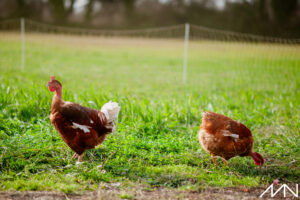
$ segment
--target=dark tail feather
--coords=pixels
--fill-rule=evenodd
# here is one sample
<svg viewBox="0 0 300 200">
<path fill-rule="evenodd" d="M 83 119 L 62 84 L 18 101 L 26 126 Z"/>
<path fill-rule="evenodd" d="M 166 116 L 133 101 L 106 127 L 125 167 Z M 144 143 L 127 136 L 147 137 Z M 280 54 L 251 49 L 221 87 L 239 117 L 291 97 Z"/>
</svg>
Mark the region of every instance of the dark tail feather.
<svg viewBox="0 0 300 200">
<path fill-rule="evenodd" d="M 264 165 L 265 160 L 264 159 L 259 153 L 255 152 L 251 153 L 251 156 L 254 161 L 256 165 L 260 166 L 260 167 Z"/>
</svg>

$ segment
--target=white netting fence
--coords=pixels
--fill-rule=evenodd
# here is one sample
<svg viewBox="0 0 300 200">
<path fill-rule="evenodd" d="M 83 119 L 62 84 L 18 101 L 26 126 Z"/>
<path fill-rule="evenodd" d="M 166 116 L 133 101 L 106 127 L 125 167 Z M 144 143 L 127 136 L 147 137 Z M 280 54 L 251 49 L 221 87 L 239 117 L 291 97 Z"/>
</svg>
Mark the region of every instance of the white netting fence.
<svg viewBox="0 0 300 200">
<path fill-rule="evenodd" d="M 183 38 L 185 33 L 185 24 L 181 24 L 172 26 L 153 28 L 139 29 L 121 30 L 91 29 L 77 28 L 61 26 L 52 25 L 39 22 L 28 19 L 25 20 L 26 32 L 48 33 L 61 34 L 66 34 L 99 36 L 120 37 L 139 37 L 148 38 L 146 37 L 155 38 Z M 227 41 L 248 42 L 252 42 L 256 43 L 261 42 L 269 43 L 292 44 L 300 44 L 300 39 L 290 39 L 271 37 L 262 36 L 251 34 L 233 32 L 214 29 L 196 25 L 191 24 L 189 29 L 189 38 L 192 40 L 212 40 Z M 16 31 L 20 30 L 20 25 L 21 19 L 9 19 L 11 20 L 0 21 L 0 31 Z"/>
<path fill-rule="evenodd" d="M 224 67 L 229 65 L 239 67 L 246 65 L 256 66 L 258 71 L 260 66 L 275 67 L 277 66 L 282 67 L 288 63 L 289 66 L 298 67 L 300 58 L 300 39 L 289 39 L 260 36 L 249 34 L 218 30 L 213 29 L 191 24 L 192 25 L 185 24 L 156 28 L 128 30 L 102 30 L 64 27 L 37 22 L 29 19 L 25 19 L 22 26 L 22 20 L 18 19 L 13 19 L 0 22 L 0 33 L 2 38 L 6 37 L 6 33 L 21 33 L 21 43 L 20 47 L 21 51 L 21 67 L 26 69 L 26 52 L 31 50 L 27 43 L 27 39 L 33 41 L 31 35 L 38 34 L 45 35 L 42 39 L 35 35 L 35 40 L 40 42 L 50 40 L 47 44 L 40 45 L 46 52 L 48 44 L 52 44 L 63 42 L 66 38 L 66 36 L 59 40 L 52 40 L 56 35 L 77 37 L 81 39 L 89 37 L 96 41 L 94 38 L 101 38 L 105 40 L 117 38 L 144 39 L 149 39 L 151 42 L 142 45 L 150 45 L 154 42 L 160 49 L 159 45 L 163 45 L 165 41 L 174 41 L 174 43 L 181 43 L 170 48 L 178 48 L 179 56 L 182 60 L 174 65 L 183 66 L 182 77 L 184 83 L 186 82 L 188 70 L 187 68 L 189 59 L 188 50 L 192 49 L 192 56 L 196 57 L 199 56 L 199 66 L 217 66 Z M 124 40 L 115 40 L 118 42 L 124 42 Z M 166 51 L 166 56 L 171 53 Z M 79 47 L 83 44 L 78 44 Z"/>
<path fill-rule="evenodd" d="M 29 19 L 25 19 L 26 32 L 33 33 L 61 34 L 83 35 L 88 36 L 97 36 L 120 37 L 139 37 L 148 38 L 146 37 L 155 38 L 180 38 L 184 33 L 184 24 L 172 26 L 156 28 L 139 29 L 123 30 L 108 30 L 100 29 L 102 30 L 95 29 L 91 29 L 75 28 L 46 24 L 38 22 Z M 0 30 L 13 31 L 20 30 L 20 19 L 14 19 L 0 22 Z"/>
</svg>

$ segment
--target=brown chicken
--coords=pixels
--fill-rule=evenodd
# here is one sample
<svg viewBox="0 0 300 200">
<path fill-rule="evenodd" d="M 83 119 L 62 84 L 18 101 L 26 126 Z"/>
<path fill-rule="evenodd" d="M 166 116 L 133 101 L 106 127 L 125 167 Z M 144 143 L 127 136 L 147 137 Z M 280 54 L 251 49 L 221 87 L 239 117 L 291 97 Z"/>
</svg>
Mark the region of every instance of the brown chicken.
<svg viewBox="0 0 300 200">
<path fill-rule="evenodd" d="M 212 112 L 203 112 L 202 117 L 202 123 L 200 127 L 198 134 L 198 138 L 200 143 L 205 150 L 210 153 L 212 159 L 214 164 L 216 165 L 216 161 L 215 156 L 219 156 L 222 158 L 225 165 L 228 165 L 227 160 L 233 157 L 238 156 L 250 156 L 254 159 L 255 164 L 261 167 L 264 163 L 264 159 L 261 155 L 257 153 L 252 151 L 253 142 L 253 138 L 250 130 L 244 125 L 223 115 Z"/>
<path fill-rule="evenodd" d="M 96 110 L 84 107 L 78 104 L 62 101 L 62 86 L 60 82 L 56 80 L 53 75 L 47 85 L 51 92 L 56 92 L 52 100 L 50 120 L 56 129 L 60 134 L 63 140 L 75 153 L 72 158 L 78 158 L 78 162 L 83 162 L 83 155 L 85 150 L 93 148 L 103 142 L 107 135 L 115 129 L 114 122 L 118 115 L 120 108 L 117 103 L 113 102 L 106 103 L 100 110 Z"/>
</svg>

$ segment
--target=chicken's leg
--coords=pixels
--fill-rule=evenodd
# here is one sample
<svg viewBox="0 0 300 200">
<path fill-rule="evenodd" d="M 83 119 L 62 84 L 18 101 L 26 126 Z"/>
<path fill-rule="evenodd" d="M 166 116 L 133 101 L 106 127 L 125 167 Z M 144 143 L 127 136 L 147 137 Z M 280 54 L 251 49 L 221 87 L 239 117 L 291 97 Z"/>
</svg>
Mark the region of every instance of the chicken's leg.
<svg viewBox="0 0 300 200">
<path fill-rule="evenodd" d="M 78 158 L 78 154 L 76 153 L 74 153 L 72 157 L 72 159 L 77 158 Z"/>
<path fill-rule="evenodd" d="M 214 165 L 217 165 L 215 155 L 212 153 L 210 153 L 212 161 L 213 161 Z"/>
<path fill-rule="evenodd" d="M 228 166 L 228 163 L 226 159 L 222 157 L 222 158 L 224 165 Z"/>
<path fill-rule="evenodd" d="M 80 154 L 82 155 L 78 155 L 78 162 L 83 162 L 83 159 L 84 153 Z"/>
</svg>

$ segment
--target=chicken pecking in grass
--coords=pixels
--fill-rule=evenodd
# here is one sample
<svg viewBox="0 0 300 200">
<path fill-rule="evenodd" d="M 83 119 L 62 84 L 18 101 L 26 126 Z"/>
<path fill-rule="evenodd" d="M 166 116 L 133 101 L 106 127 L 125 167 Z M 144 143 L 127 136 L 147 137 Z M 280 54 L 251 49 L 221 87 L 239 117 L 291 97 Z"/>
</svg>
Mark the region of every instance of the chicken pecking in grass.
<svg viewBox="0 0 300 200">
<path fill-rule="evenodd" d="M 75 103 L 67 102 L 62 99 L 62 86 L 60 82 L 56 80 L 53 75 L 47 85 L 51 92 L 56 92 L 52 100 L 50 120 L 54 127 L 60 134 L 63 140 L 75 153 L 72 158 L 78 158 L 78 162 L 82 162 L 83 160 L 84 151 L 88 149 L 92 149 L 96 146 L 102 143 L 108 134 L 112 132 L 115 128 L 114 121 L 117 117 L 120 110 L 118 103 L 112 102 L 105 103 L 101 110 L 96 110 L 85 107 Z"/>
<path fill-rule="evenodd" d="M 216 161 L 215 156 L 220 156 L 222 159 L 225 165 L 228 165 L 227 159 L 228 160 L 233 157 L 238 156 L 250 156 L 254 159 L 255 164 L 261 167 L 264 163 L 264 158 L 258 153 L 252 151 L 253 143 L 253 138 L 250 130 L 244 125 L 223 115 L 212 112 L 202 112 L 202 123 L 199 130 L 198 134 L 198 138 L 200 143 L 205 150 L 210 153 L 212 159 L 214 164 L 216 165 Z"/>
</svg>

